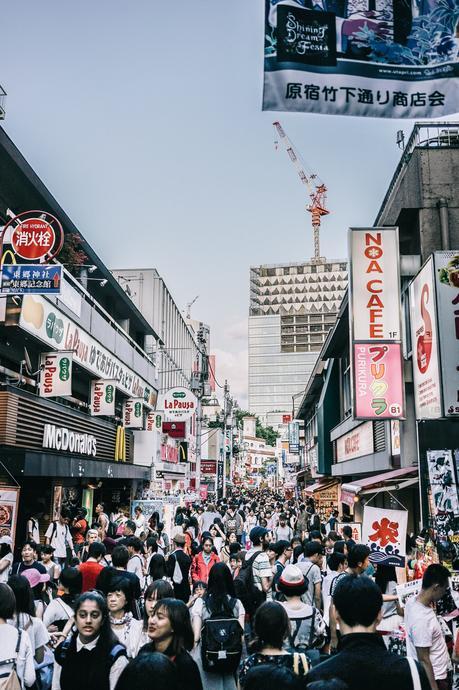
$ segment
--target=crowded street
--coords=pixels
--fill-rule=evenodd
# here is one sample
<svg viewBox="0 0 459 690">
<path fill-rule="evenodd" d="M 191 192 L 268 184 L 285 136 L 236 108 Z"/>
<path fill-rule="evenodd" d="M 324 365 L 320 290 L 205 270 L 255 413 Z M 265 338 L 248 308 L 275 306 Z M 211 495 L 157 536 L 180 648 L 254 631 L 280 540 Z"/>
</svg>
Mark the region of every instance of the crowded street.
<svg viewBox="0 0 459 690">
<path fill-rule="evenodd" d="M 140 0 L 18 1 L 2 4 L 2 60 L 0 64 L 0 690 L 459 690 L 459 0 Z"/>
</svg>

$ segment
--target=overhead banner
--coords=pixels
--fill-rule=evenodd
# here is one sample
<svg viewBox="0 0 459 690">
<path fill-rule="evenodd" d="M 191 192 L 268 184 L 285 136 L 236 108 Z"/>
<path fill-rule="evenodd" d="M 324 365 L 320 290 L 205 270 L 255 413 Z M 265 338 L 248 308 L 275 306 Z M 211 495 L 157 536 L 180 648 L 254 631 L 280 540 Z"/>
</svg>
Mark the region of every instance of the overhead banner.
<svg viewBox="0 0 459 690">
<path fill-rule="evenodd" d="M 441 363 L 442 379 L 443 407 L 445 416 L 459 416 L 459 252 L 449 251 L 443 251 L 434 253 L 436 291 L 438 315 L 439 343 Z"/>
<path fill-rule="evenodd" d="M 395 0 L 351 0 L 344 2 L 321 0 L 265 0 L 264 84 L 263 109 L 267 110 L 390 118 L 437 118 L 459 111 L 459 92 L 456 81 L 459 75 L 459 62 L 456 31 L 457 17 L 453 3 L 440 0 L 425 2 L 399 2 Z"/>
<path fill-rule="evenodd" d="M 433 272 L 433 260 L 431 256 L 411 283 L 409 291 L 410 297 L 412 356 L 416 419 L 436 419 L 442 417 L 442 410 L 437 320 L 435 293 L 435 278 Z"/>
<path fill-rule="evenodd" d="M 72 353 L 68 352 L 54 352 L 50 353 L 44 353 L 40 355 L 40 380 L 39 393 L 40 397 L 63 397 L 72 395 Z"/>
<path fill-rule="evenodd" d="M 363 512 L 362 539 L 363 543 L 368 545 L 371 551 L 370 560 L 377 565 L 385 565 L 399 567 L 404 567 L 406 554 L 406 539 L 408 512 L 404 510 L 395 510 L 371 507 L 366 505 Z"/>
<path fill-rule="evenodd" d="M 355 415 L 357 419 L 399 419 L 405 417 L 401 343 L 379 343 L 354 343 L 353 359 L 355 390 Z"/>
<path fill-rule="evenodd" d="M 99 379 L 101 380 L 91 381 L 91 396 L 90 411 L 92 416 L 115 416 L 115 381 Z"/>
<path fill-rule="evenodd" d="M 138 398 L 136 399 L 126 399 L 123 405 L 123 424 L 125 428 L 143 429 L 143 398 Z"/>
<path fill-rule="evenodd" d="M 353 336 L 354 341 L 401 341 L 399 258 L 398 227 L 374 228 L 349 228 L 349 248 L 351 260 L 351 269 L 350 284 Z"/>
<path fill-rule="evenodd" d="M 171 421 L 185 421 L 191 418 L 195 412 L 197 407 L 197 398 L 190 390 L 182 387 L 175 387 L 160 395 L 157 402 L 157 409 L 164 412 L 165 418 Z"/>
</svg>

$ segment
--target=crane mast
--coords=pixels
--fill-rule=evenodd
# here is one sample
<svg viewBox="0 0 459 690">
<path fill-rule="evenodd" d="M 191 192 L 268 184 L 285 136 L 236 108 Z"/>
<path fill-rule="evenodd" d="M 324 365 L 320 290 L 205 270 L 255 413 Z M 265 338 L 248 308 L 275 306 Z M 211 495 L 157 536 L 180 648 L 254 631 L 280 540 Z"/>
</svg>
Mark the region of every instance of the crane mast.
<svg viewBox="0 0 459 690">
<path fill-rule="evenodd" d="M 315 173 L 307 175 L 305 171 L 302 163 L 295 151 L 294 146 L 286 134 L 280 123 L 276 120 L 273 124 L 290 158 L 296 169 L 302 183 L 308 188 L 310 200 L 306 207 L 307 211 L 311 213 L 314 247 L 314 256 L 311 260 L 315 263 L 321 263 L 325 261 L 325 258 L 320 256 L 320 229 L 322 216 L 328 215 L 329 211 L 326 208 L 326 197 L 327 189 L 325 185 Z"/>
</svg>

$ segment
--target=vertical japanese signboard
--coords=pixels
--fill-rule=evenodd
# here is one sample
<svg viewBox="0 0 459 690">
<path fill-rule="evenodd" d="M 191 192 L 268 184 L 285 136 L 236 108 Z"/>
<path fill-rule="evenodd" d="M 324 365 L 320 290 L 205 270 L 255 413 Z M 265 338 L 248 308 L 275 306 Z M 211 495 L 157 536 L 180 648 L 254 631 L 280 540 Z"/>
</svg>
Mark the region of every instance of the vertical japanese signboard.
<svg viewBox="0 0 459 690">
<path fill-rule="evenodd" d="M 439 342 L 442 377 L 443 409 L 445 416 L 459 416 L 459 252 L 455 251 L 436 252 L 434 256 L 435 270 L 435 281 L 438 315 Z"/>
<path fill-rule="evenodd" d="M 40 354 L 40 384 L 39 391 L 40 397 L 63 397 L 72 395 L 72 353 L 68 352 L 53 352 Z"/>
<path fill-rule="evenodd" d="M 289 453 L 295 454 L 299 454 L 299 421 L 293 421 L 288 423 L 288 433 L 289 449 Z"/>
<path fill-rule="evenodd" d="M 99 379 L 91 382 L 91 403 L 90 405 L 91 415 L 96 416 L 106 415 L 107 416 L 115 416 L 115 381 Z"/>
<path fill-rule="evenodd" d="M 143 398 L 137 398 L 135 399 L 128 399 L 124 402 L 123 409 L 123 424 L 125 428 L 143 429 Z"/>
<path fill-rule="evenodd" d="M 265 0 L 263 110 L 397 118 L 423 118 L 438 117 L 459 111 L 459 92 L 455 83 L 459 74 L 459 61 L 457 46 L 457 4 L 443 0 L 431 0 L 427 3 L 414 2 L 355 0 L 344 2 L 307 2 L 303 0 Z"/>
<path fill-rule="evenodd" d="M 393 227 L 381 228 L 351 228 L 349 232 L 349 242 L 351 262 L 350 300 L 351 322 L 351 345 L 354 417 L 361 420 L 392 419 L 404 419 L 404 396 L 401 337 L 399 258 L 398 229 Z"/>
<path fill-rule="evenodd" d="M 442 417 L 442 410 L 438 338 L 433 257 L 431 256 L 422 268 L 410 285 L 410 307 L 413 372 L 416 419 L 434 419 Z"/>
<path fill-rule="evenodd" d="M 406 539 L 408 512 L 404 510 L 395 510 L 365 506 L 363 514 L 362 541 L 371 549 L 370 560 L 377 565 L 383 565 L 401 567 L 405 566 L 406 548 Z"/>
</svg>

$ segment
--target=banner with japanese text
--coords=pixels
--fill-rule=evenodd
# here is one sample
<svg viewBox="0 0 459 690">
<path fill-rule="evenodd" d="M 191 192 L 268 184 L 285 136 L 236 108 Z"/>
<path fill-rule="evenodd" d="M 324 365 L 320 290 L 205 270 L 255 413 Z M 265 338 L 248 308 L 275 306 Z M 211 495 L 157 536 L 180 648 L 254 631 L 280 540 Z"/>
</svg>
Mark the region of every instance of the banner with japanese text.
<svg viewBox="0 0 459 690">
<path fill-rule="evenodd" d="M 459 14 L 457 3 L 441 0 L 399 2 L 394 0 L 265 0 L 264 86 L 263 109 L 268 110 L 395 118 L 416 118 L 439 117 L 459 111 L 459 91 L 456 83 L 459 72 L 457 29 Z"/>
<path fill-rule="evenodd" d="M 366 505 L 363 512 L 362 542 L 368 545 L 371 550 L 370 559 L 374 564 L 401 567 L 405 566 L 407 524 L 408 514 L 407 510 L 396 510 L 370 507 Z"/>
<path fill-rule="evenodd" d="M 40 378 L 39 393 L 40 397 L 63 397 L 72 395 L 72 370 L 73 354 L 70 352 L 51 352 L 40 354 Z"/>
</svg>

